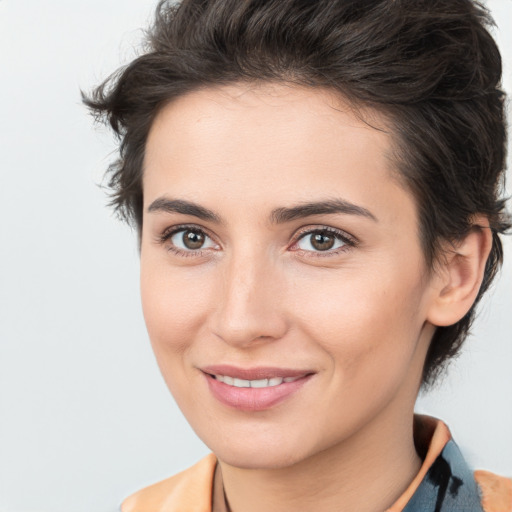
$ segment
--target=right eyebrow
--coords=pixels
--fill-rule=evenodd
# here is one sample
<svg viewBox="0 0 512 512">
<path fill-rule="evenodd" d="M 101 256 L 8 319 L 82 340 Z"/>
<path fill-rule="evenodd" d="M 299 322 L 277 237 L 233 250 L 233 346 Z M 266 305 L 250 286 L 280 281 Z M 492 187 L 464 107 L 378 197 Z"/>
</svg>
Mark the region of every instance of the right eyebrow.
<svg viewBox="0 0 512 512">
<path fill-rule="evenodd" d="M 157 199 L 150 204 L 147 210 L 149 212 L 157 212 L 176 213 L 194 216 L 203 220 L 213 222 L 218 224 L 223 223 L 219 216 L 209 209 L 188 201 L 173 199 L 163 197 Z"/>
</svg>

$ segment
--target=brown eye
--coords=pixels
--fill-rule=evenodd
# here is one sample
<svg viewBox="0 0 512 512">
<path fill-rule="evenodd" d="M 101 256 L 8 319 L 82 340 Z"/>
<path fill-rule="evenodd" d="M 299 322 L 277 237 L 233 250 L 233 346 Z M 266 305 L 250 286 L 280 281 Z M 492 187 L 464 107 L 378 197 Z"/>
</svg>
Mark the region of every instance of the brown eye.
<svg viewBox="0 0 512 512">
<path fill-rule="evenodd" d="M 331 235 L 320 233 L 311 235 L 311 244 L 316 250 L 323 251 L 331 249 L 334 245 L 335 241 L 335 237 Z"/>
<path fill-rule="evenodd" d="M 183 252 L 191 252 L 206 249 L 214 249 L 218 246 L 213 241 L 206 233 L 199 229 L 185 228 L 178 229 L 166 237 L 166 238 L 172 245 L 176 249 Z"/>
<path fill-rule="evenodd" d="M 184 246 L 191 250 L 195 250 L 199 249 L 203 246 L 205 241 L 205 237 L 203 233 L 188 230 L 183 232 L 182 239 Z"/>
<path fill-rule="evenodd" d="M 296 244 L 296 247 L 301 250 L 313 253 L 318 253 L 323 252 L 335 254 L 337 249 L 347 248 L 354 245 L 347 235 L 340 232 L 329 229 L 317 229 L 304 233 L 299 239 Z"/>
</svg>

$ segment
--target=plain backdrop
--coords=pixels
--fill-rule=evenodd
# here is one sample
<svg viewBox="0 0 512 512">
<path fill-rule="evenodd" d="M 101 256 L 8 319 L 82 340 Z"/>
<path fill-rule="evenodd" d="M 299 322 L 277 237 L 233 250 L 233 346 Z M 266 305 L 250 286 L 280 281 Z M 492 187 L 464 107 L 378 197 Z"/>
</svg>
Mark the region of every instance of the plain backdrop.
<svg viewBox="0 0 512 512">
<path fill-rule="evenodd" d="M 139 0 L 89 0 L 85 3 L 66 0 L 0 0 L 0 512 L 114 512 L 125 495 L 189 466 L 208 452 L 184 420 L 161 379 L 148 342 L 140 307 L 138 287 L 138 257 L 134 232 L 116 220 L 106 206 L 105 192 L 99 185 L 115 146 L 107 130 L 95 128 L 80 101 L 79 88 L 89 90 L 120 64 L 130 60 L 156 2 Z M 417 409 L 444 419 L 472 465 L 512 476 L 512 244 L 506 240 L 506 264 L 491 296 L 484 302 L 474 333 L 440 389 L 420 398 Z M 492 0 L 488 2 L 500 28 L 495 31 L 505 60 L 505 88 L 512 91 L 512 0 Z"/>
</svg>

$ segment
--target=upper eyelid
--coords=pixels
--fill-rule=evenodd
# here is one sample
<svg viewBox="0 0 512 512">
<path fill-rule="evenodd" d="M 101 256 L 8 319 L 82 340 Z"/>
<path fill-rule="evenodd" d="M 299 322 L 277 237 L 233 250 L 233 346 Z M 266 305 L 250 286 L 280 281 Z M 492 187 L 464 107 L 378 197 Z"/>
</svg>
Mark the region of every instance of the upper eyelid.
<svg viewBox="0 0 512 512">
<path fill-rule="evenodd" d="M 211 235 L 210 231 L 205 228 L 204 227 L 192 224 L 185 224 L 179 225 L 171 226 L 163 230 L 159 238 L 163 239 L 167 239 L 180 231 L 184 231 L 188 230 L 193 231 L 198 231 L 203 233 L 213 240 L 215 241 L 216 237 Z"/>
<path fill-rule="evenodd" d="M 303 237 L 313 233 L 326 232 L 334 234 L 332 235 L 337 235 L 341 238 L 349 241 L 354 244 L 359 243 L 356 237 L 342 229 L 336 228 L 329 226 L 324 226 L 320 225 L 317 227 L 307 227 L 301 228 L 298 233 L 294 238 L 295 242 L 294 243 Z"/>
<path fill-rule="evenodd" d="M 304 226 L 296 230 L 292 237 L 290 245 L 291 246 L 295 245 L 300 239 L 310 234 L 321 232 L 327 232 L 338 236 L 342 239 L 348 241 L 354 245 L 358 243 L 357 238 L 344 230 L 330 226 L 318 224 L 319 225 L 314 225 Z M 181 224 L 166 228 L 158 238 L 162 241 L 167 241 L 172 236 L 181 231 L 189 230 L 202 232 L 218 245 L 222 245 L 218 241 L 215 236 L 213 236 L 207 228 L 194 224 Z M 203 249 L 198 249 L 195 251 L 200 251 Z M 194 252 L 194 250 L 190 250 L 189 252 Z"/>
</svg>

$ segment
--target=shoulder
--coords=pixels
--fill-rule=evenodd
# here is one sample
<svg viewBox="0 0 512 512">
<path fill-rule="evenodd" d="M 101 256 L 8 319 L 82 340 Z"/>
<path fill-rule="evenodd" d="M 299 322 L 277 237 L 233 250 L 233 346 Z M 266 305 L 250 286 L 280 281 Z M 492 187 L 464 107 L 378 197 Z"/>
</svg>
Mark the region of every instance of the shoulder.
<svg viewBox="0 0 512 512">
<path fill-rule="evenodd" d="M 201 512 L 211 512 L 212 483 L 217 461 L 215 455 L 210 454 L 191 467 L 169 478 L 145 488 L 128 497 L 121 505 L 121 512 L 157 512 L 165 510 L 167 512 L 182 512 L 186 510 Z"/>
<path fill-rule="evenodd" d="M 478 470 L 474 472 L 475 480 L 480 490 L 482 503 L 483 508 L 485 512 L 512 512 L 512 479 L 497 475 L 488 471 Z"/>
</svg>

